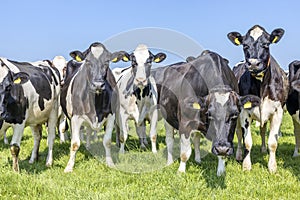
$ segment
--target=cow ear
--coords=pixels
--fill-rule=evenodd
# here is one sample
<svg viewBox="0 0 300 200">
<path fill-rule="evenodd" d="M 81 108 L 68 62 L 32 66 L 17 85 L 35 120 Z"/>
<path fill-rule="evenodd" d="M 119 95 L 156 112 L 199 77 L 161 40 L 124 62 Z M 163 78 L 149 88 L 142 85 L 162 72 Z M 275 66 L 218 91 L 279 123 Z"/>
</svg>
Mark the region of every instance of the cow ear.
<svg viewBox="0 0 300 200">
<path fill-rule="evenodd" d="M 114 63 L 119 62 L 122 58 L 126 52 L 122 51 L 117 51 L 119 52 L 115 52 L 111 54 L 110 62 L 111 61 Z"/>
<path fill-rule="evenodd" d="M 273 30 L 270 36 L 270 41 L 271 43 L 275 43 L 279 42 L 279 41 L 282 37 L 283 36 L 285 31 L 283 29 L 279 28 L 274 30 Z"/>
<path fill-rule="evenodd" d="M 300 80 L 295 80 L 291 82 L 291 85 L 292 89 L 297 90 L 295 91 L 300 92 Z"/>
<path fill-rule="evenodd" d="M 165 61 L 166 56 L 167 55 L 163 53 L 159 53 L 155 55 L 153 60 L 155 63 L 159 63 L 163 61 L 164 59 Z"/>
<path fill-rule="evenodd" d="M 243 39 L 240 33 L 236 32 L 231 32 L 227 34 L 228 39 L 234 44 L 238 46 L 238 45 L 242 44 L 242 41 Z"/>
<path fill-rule="evenodd" d="M 26 73 L 24 72 L 21 72 L 13 74 L 13 80 L 14 84 L 22 84 L 26 83 L 29 79 L 29 75 Z"/>
<path fill-rule="evenodd" d="M 240 97 L 240 103 L 241 109 L 251 109 L 257 106 L 259 106 L 260 102 L 260 98 L 254 95 L 248 95 Z"/>
<path fill-rule="evenodd" d="M 131 60 L 131 55 L 127 53 L 124 53 L 124 54 L 122 58 L 123 61 L 126 62 L 127 62 Z"/>
<path fill-rule="evenodd" d="M 191 62 L 196 59 L 195 57 L 191 56 L 190 56 L 186 58 L 186 62 Z"/>
<path fill-rule="evenodd" d="M 75 50 L 77 51 L 72 51 L 69 55 L 75 60 L 78 62 L 82 62 L 84 59 L 84 58 L 83 54 L 79 51 Z"/>
</svg>

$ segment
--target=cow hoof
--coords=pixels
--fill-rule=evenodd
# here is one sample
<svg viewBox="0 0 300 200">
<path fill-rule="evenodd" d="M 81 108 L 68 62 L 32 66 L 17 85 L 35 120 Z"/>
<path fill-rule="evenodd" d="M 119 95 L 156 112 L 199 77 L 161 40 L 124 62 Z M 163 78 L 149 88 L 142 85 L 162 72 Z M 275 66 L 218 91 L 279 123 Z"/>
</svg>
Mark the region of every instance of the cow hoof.
<svg viewBox="0 0 300 200">
<path fill-rule="evenodd" d="M 225 175 L 225 169 L 223 170 L 218 169 L 217 172 L 217 176 L 219 177 L 223 175 Z"/>
<path fill-rule="evenodd" d="M 70 167 L 66 167 L 64 170 L 64 173 L 71 173 L 73 170 L 74 169 Z"/>
<path fill-rule="evenodd" d="M 36 161 L 34 159 L 30 159 L 29 162 L 29 164 L 32 164 Z"/>
<path fill-rule="evenodd" d="M 295 151 L 293 155 L 293 157 L 298 157 L 299 155 L 298 151 Z"/>
<path fill-rule="evenodd" d="M 147 150 L 146 144 L 145 146 L 144 143 L 141 143 L 140 145 L 140 149 L 143 151 Z"/>
<path fill-rule="evenodd" d="M 46 163 L 46 167 L 51 167 L 52 165 L 52 163 Z"/>
<path fill-rule="evenodd" d="M 198 164 L 202 163 L 201 162 L 201 159 L 199 158 L 195 158 L 195 162 Z"/>
<path fill-rule="evenodd" d="M 267 153 L 267 148 L 264 146 L 262 146 L 261 149 L 261 153 Z"/>
<path fill-rule="evenodd" d="M 245 162 L 244 160 L 243 165 L 243 171 L 250 171 L 251 169 L 251 162 L 249 163 L 250 162 Z"/>
<path fill-rule="evenodd" d="M 271 173 L 275 173 L 277 170 L 277 164 L 276 163 L 272 163 L 268 165 L 269 172 Z"/>
<path fill-rule="evenodd" d="M 106 161 L 106 165 L 111 168 L 115 168 L 115 165 L 112 159 L 113 158 L 108 158 L 107 156 Z"/>
<path fill-rule="evenodd" d="M 186 169 L 186 163 L 182 162 L 180 162 L 180 165 L 178 169 L 178 172 L 183 173 L 185 173 Z"/>
<path fill-rule="evenodd" d="M 236 156 L 236 160 L 240 162 L 243 161 L 242 150 L 237 150 Z"/>
<path fill-rule="evenodd" d="M 168 166 L 172 165 L 174 161 L 172 160 L 174 159 L 168 159 L 167 163 L 167 167 Z"/>
</svg>

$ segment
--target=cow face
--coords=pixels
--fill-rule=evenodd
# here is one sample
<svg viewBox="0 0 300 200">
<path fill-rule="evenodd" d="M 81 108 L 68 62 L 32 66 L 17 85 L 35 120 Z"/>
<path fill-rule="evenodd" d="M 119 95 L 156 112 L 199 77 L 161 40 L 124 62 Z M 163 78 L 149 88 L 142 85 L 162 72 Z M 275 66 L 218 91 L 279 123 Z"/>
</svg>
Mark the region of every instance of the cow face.
<svg viewBox="0 0 300 200">
<path fill-rule="evenodd" d="M 19 100 L 18 92 L 19 91 L 14 88 L 18 85 L 26 83 L 29 79 L 29 75 L 28 74 L 24 72 L 15 73 L 11 72 L 2 62 L 2 66 L 0 68 L 0 119 L 2 120 L 6 120 L 10 118 L 11 114 L 8 109 L 8 104 L 12 104 L 13 102 L 18 104 Z"/>
<path fill-rule="evenodd" d="M 105 91 L 106 83 L 106 79 L 107 73 L 109 66 L 110 61 L 114 62 L 118 62 L 122 57 L 125 53 L 121 51 L 119 52 L 111 53 L 105 48 L 103 44 L 98 43 L 94 43 L 84 52 L 88 52 L 86 56 L 82 65 L 82 69 L 87 70 L 87 79 L 89 83 L 91 90 L 96 93 L 101 93 L 104 89 Z"/>
<path fill-rule="evenodd" d="M 196 101 L 195 98 L 186 98 L 188 99 L 184 104 L 189 107 L 195 111 L 190 110 L 188 115 L 190 115 L 197 110 L 200 112 L 199 115 L 192 115 L 200 118 L 193 120 L 197 121 L 201 121 L 195 124 L 206 124 L 206 137 L 212 141 L 212 153 L 219 156 L 229 156 L 233 154 L 233 142 L 234 134 L 238 117 L 241 109 L 251 109 L 260 104 L 260 100 L 258 97 L 251 95 L 241 97 L 235 92 L 229 89 L 212 91 L 207 96 L 203 97 L 198 97 Z"/>
<path fill-rule="evenodd" d="M 256 25 L 250 29 L 245 36 L 241 36 L 241 34 L 237 32 L 231 32 L 227 35 L 229 39 L 233 44 L 238 45 L 243 45 L 243 47 L 245 58 L 249 71 L 255 73 L 259 73 L 265 70 L 269 66 L 270 62 L 270 54 L 269 45 L 272 43 L 276 43 L 280 40 L 284 33 L 284 29 L 277 29 L 273 30 L 271 34 L 267 33 L 263 27 Z"/>
<path fill-rule="evenodd" d="M 134 87 L 137 87 L 141 89 L 148 85 L 148 79 L 150 75 L 151 65 L 152 67 L 152 62 L 159 63 L 163 61 L 166 57 L 166 54 L 162 53 L 157 53 L 159 54 L 154 55 L 149 51 L 146 45 L 141 44 L 136 48 L 134 52 L 130 55 L 126 53 L 123 58 L 123 62 L 131 61 L 131 64 L 133 76 L 133 83 Z"/>
</svg>

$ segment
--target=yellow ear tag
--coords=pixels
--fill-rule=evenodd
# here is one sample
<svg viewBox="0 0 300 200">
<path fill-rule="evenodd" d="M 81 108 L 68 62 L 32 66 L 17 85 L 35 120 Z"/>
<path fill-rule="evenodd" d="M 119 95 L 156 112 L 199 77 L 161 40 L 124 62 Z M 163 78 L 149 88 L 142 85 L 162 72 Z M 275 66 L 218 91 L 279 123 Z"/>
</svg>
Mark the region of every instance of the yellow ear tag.
<svg viewBox="0 0 300 200">
<path fill-rule="evenodd" d="M 234 44 L 240 45 L 241 44 L 238 38 L 235 38 L 234 42 L 236 43 Z"/>
<path fill-rule="evenodd" d="M 128 61 L 129 61 L 128 57 L 124 56 L 123 57 L 123 61 L 127 62 Z"/>
<path fill-rule="evenodd" d="M 249 101 L 244 104 L 244 109 L 248 109 L 252 107 L 252 103 Z"/>
<path fill-rule="evenodd" d="M 81 62 L 83 60 L 77 55 L 76 54 L 75 60 L 79 62 Z"/>
<path fill-rule="evenodd" d="M 273 43 L 277 42 L 278 38 L 278 36 L 275 36 L 272 42 Z"/>
<path fill-rule="evenodd" d="M 161 60 L 160 59 L 159 57 L 153 60 L 155 61 L 153 62 L 157 63 Z"/>
<path fill-rule="evenodd" d="M 193 104 L 193 108 L 196 109 L 200 110 L 201 106 L 200 107 L 199 103 L 195 102 Z"/>
<path fill-rule="evenodd" d="M 118 61 L 118 57 L 114 57 L 116 58 L 112 59 L 112 62 L 117 62 Z"/>
<path fill-rule="evenodd" d="M 14 80 L 15 85 L 16 84 L 20 84 L 21 82 L 21 78 L 20 77 Z"/>
</svg>

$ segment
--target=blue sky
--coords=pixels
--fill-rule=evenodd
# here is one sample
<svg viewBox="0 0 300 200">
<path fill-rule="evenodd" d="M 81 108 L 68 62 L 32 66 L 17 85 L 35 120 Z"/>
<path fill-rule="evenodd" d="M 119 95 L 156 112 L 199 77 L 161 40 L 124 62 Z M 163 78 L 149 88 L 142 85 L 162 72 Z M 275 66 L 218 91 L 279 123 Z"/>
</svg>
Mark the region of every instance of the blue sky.
<svg viewBox="0 0 300 200">
<path fill-rule="evenodd" d="M 276 28 L 283 28 L 286 32 L 280 42 L 270 47 L 273 55 L 285 70 L 289 63 L 296 59 L 300 59 L 300 14 L 299 10 L 300 6 L 299 1 L 259 1 L 255 0 L 247 1 L 216 0 L 202 1 L 158 1 L 154 0 L 150 1 L 99 1 L 65 0 L 35 1 L 31 0 L 21 1 L 1 1 L 0 17 L 1 21 L 0 38 L 0 56 L 20 61 L 32 61 L 52 58 L 57 55 L 62 55 L 68 59 L 69 52 L 76 49 L 84 50 L 94 41 L 102 42 L 121 32 L 144 27 L 155 27 L 173 30 L 184 34 L 198 42 L 202 47 L 216 52 L 229 60 L 231 66 L 243 59 L 242 48 L 234 46 L 227 38 L 227 32 L 237 31 L 244 35 L 253 25 L 258 24 L 264 27 L 269 33 Z"/>
</svg>

